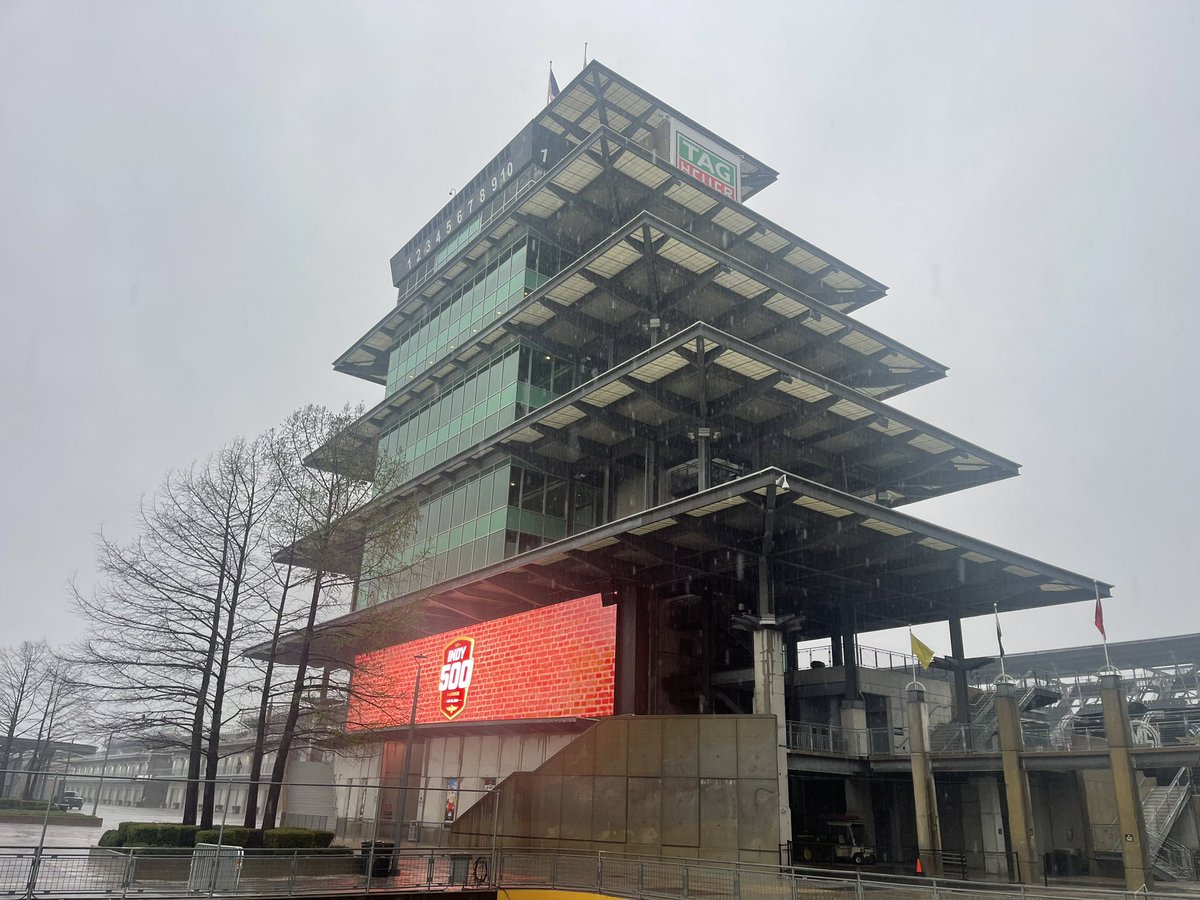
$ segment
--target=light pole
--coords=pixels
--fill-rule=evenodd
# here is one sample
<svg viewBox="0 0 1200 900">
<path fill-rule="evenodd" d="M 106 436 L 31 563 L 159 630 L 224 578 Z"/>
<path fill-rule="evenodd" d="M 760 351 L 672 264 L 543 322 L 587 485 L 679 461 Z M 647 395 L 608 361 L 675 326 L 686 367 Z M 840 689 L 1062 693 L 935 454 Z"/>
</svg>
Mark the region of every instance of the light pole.
<svg viewBox="0 0 1200 900">
<path fill-rule="evenodd" d="M 420 684 L 423 662 L 427 658 L 425 654 L 418 654 L 413 657 L 417 666 L 410 714 L 410 718 L 396 814 L 395 833 L 395 845 L 398 850 L 401 845 L 403 825 L 403 814 L 407 796 L 409 774 L 415 734 Z"/>
<path fill-rule="evenodd" d="M 109 734 L 95 795 L 93 805 L 91 816 L 96 818 L 98 804 L 103 785 L 107 765 L 115 733 L 115 730 Z"/>
</svg>

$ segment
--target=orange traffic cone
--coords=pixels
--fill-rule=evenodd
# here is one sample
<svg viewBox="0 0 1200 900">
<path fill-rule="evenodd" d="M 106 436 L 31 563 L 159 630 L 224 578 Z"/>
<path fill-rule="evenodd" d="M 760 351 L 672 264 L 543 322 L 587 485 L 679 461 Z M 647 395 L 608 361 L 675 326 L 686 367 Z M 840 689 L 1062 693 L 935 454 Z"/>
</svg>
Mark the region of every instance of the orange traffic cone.
<svg viewBox="0 0 1200 900">
<path fill-rule="evenodd" d="M 916 862 L 915 874 L 919 876 L 924 874 L 923 869 L 922 863 L 919 855 Z"/>
</svg>

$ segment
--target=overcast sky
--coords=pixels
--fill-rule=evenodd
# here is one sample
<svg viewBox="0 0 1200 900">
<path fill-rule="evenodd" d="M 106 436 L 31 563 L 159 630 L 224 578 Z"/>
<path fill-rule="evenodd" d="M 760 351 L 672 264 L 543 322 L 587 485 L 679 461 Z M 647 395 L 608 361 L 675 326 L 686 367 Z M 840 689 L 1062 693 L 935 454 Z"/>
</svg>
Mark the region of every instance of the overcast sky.
<svg viewBox="0 0 1200 900">
<path fill-rule="evenodd" d="M 948 379 L 897 399 L 894 404 L 1024 465 L 1021 477 L 906 508 L 908 513 L 1117 585 L 1105 612 L 1112 640 L 1200 631 L 1192 567 L 1198 559 L 1196 365 L 1200 174 L 1200 5 L 1191 2 L 923 3 L 442 3 L 0 2 L 0 461 L 7 483 L 0 506 L 0 643 L 79 636 L 64 584 L 73 574 L 90 581 L 96 529 L 128 536 L 135 507 L 169 469 L 205 455 L 231 436 L 261 431 L 306 402 L 377 401 L 382 389 L 331 371 L 330 363 L 394 303 L 387 259 L 544 104 L 549 59 L 564 86 L 590 54 L 782 172 L 779 182 L 750 201 L 758 211 L 891 286 L 860 318 L 951 367 Z M 1006 647 L 1012 651 L 1095 642 L 1090 604 L 1005 616 Z M 967 653 L 993 652 L 990 621 L 968 626 Z M 943 626 L 919 631 L 940 653 L 949 651 Z M 864 643 L 894 643 L 895 635 L 868 635 Z"/>
</svg>

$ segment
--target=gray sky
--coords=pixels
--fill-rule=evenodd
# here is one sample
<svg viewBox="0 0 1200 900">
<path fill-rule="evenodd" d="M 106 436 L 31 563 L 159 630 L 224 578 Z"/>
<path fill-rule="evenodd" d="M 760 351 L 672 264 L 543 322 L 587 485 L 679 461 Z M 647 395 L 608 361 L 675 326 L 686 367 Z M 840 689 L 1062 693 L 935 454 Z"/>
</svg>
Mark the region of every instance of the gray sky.
<svg viewBox="0 0 1200 900">
<path fill-rule="evenodd" d="M 330 370 L 330 362 L 393 304 L 388 257 L 541 108 L 549 59 L 564 86 L 581 66 L 584 40 L 597 58 L 779 170 L 780 181 L 751 201 L 756 209 L 892 287 L 859 317 L 951 367 L 949 378 L 898 399 L 896 405 L 1024 464 L 1019 478 L 906 508 L 907 512 L 1117 585 L 1105 614 L 1112 640 L 1200 630 L 1191 566 L 1196 558 L 1196 364 L 1200 173 L 1200 7 L 1193 3 L 644 3 L 22 3 L 0 0 L 0 458 L 8 485 L 0 512 L 0 643 L 79 635 L 64 585 L 73 572 L 90 579 L 96 528 L 127 536 L 135 507 L 169 469 L 206 454 L 233 435 L 260 431 L 305 402 L 376 401 L 382 390 Z M 1014 651 L 1095 641 L 1089 604 L 1005 617 L 1006 648 Z M 967 630 L 968 653 L 992 652 L 991 622 L 977 621 Z M 945 653 L 944 629 L 928 625 L 919 635 Z"/>
</svg>

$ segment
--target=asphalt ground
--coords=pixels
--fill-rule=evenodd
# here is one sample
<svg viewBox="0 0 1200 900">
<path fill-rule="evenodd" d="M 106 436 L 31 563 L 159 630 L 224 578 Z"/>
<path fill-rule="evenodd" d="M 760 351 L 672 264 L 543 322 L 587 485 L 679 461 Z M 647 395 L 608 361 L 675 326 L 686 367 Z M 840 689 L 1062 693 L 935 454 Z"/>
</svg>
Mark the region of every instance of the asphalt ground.
<svg viewBox="0 0 1200 900">
<path fill-rule="evenodd" d="M 86 827 L 51 823 L 47 828 L 44 846 L 61 848 L 74 847 L 86 847 L 95 845 L 104 831 L 115 827 L 122 821 L 159 822 L 177 822 L 181 820 L 180 810 L 148 809 L 128 807 L 100 805 L 95 814 L 102 819 L 104 824 L 98 827 Z M 37 847 L 42 828 L 42 818 L 30 815 L 29 822 L 17 824 L 0 823 L 0 848 Z M 91 805 L 85 803 L 82 813 L 91 814 Z"/>
</svg>

